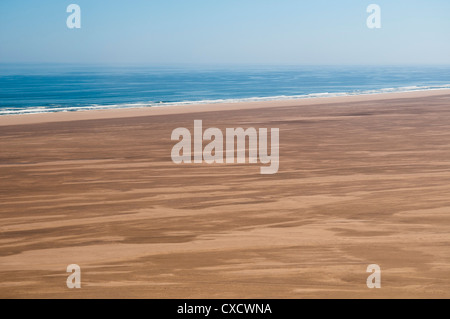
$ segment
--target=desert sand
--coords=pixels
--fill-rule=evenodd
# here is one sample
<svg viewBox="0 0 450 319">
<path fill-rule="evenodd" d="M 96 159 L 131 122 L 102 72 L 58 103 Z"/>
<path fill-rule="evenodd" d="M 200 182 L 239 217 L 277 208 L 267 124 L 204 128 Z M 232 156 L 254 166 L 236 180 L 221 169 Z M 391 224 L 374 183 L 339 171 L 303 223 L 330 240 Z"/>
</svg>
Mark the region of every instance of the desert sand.
<svg viewBox="0 0 450 319">
<path fill-rule="evenodd" d="M 0 298 L 450 298 L 450 91 L 425 92 L 239 104 L 98 111 L 0 117 Z M 174 142 L 170 139 L 173 128 L 182 127 L 192 129 L 194 120 L 203 120 L 204 127 L 280 128 L 280 171 L 274 175 L 260 175 L 260 164 L 173 164 L 170 155 Z M 369 264 L 379 264 L 382 271 L 382 289 L 367 289 L 367 270 Z M 82 289 L 68 289 L 66 267 L 71 264 L 81 265 Z"/>
</svg>

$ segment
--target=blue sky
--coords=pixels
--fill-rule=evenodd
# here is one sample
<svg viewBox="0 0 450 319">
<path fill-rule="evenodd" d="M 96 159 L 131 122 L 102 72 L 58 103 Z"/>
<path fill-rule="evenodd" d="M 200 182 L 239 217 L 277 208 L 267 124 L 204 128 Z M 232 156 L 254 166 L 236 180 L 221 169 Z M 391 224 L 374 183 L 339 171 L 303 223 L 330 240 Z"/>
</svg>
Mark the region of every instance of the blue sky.
<svg viewBox="0 0 450 319">
<path fill-rule="evenodd" d="M 0 0 L 0 62 L 7 63 L 25 62 L 40 63 L 95 63 L 184 64 L 213 63 L 236 64 L 245 63 L 268 64 L 450 64 L 450 1 L 446 0 L 313 0 L 188 0 L 40 0 Z M 366 7 L 372 3 L 380 5 L 382 10 L 382 29 L 368 29 L 366 25 Z M 66 7 L 72 3 L 80 5 L 82 12 L 82 29 L 68 29 L 66 25 Z"/>
</svg>

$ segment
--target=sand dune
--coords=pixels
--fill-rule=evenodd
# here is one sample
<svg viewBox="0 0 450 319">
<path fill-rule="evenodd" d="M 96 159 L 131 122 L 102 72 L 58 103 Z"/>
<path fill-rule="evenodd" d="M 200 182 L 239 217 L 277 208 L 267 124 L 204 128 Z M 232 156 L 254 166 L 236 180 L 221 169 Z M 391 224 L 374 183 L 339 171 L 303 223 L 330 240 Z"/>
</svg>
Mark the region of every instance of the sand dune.
<svg viewBox="0 0 450 319">
<path fill-rule="evenodd" d="M 207 106 L 49 114 L 0 118 L 0 296 L 4 298 L 274 298 L 401 298 L 450 298 L 450 91 L 434 91 L 357 97 Z M 178 127 L 192 128 L 194 120 L 202 119 L 204 127 L 280 128 L 280 170 L 276 175 L 260 175 L 260 164 L 173 164 L 170 155 L 174 142 L 170 139 L 172 130 Z M 371 290 L 366 287 L 366 267 L 376 263 L 382 268 L 382 289 Z M 82 271 L 82 290 L 69 290 L 66 286 L 68 264 L 80 264 Z"/>
</svg>

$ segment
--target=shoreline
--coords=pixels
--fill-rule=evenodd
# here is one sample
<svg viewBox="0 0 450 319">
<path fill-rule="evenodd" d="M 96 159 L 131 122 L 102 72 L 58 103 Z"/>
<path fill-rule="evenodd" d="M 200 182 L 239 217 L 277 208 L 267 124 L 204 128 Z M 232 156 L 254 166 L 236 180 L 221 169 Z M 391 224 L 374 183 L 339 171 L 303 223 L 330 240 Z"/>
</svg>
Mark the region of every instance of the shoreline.
<svg viewBox="0 0 450 319">
<path fill-rule="evenodd" d="M 0 126 L 0 168 L 4 183 L 0 183 L 0 227 L 3 237 L 0 241 L 0 297 L 117 298 L 253 298 L 423 298 L 450 297 L 450 198 L 450 92 L 417 92 L 408 93 L 215 106 L 177 107 L 59 113 L 16 117 L 17 123 L 39 123 L 43 124 Z M 189 128 L 200 118 L 206 126 L 224 131 L 230 127 L 280 128 L 280 165 L 278 174 L 260 175 L 260 164 L 174 164 L 171 158 L 173 128 Z M 83 290 L 73 291 L 66 289 L 67 266 L 73 264 L 81 266 Z M 367 266 L 378 264 L 382 271 L 383 289 L 367 289 Z"/>
<path fill-rule="evenodd" d="M 301 106 L 338 103 L 348 103 L 385 100 L 394 99 L 417 98 L 429 97 L 450 94 L 450 89 L 436 89 L 430 90 L 403 92 L 378 93 L 329 97 L 311 97 L 295 99 L 287 99 L 245 102 L 235 102 L 213 103 L 181 105 L 173 105 L 120 108 L 116 108 L 93 110 L 81 110 L 70 112 L 64 112 L 62 111 L 41 113 L 4 115 L 0 116 L 0 126 L 21 125 L 60 122 L 91 120 L 123 118 L 130 118 L 144 116 L 149 116 L 179 114 L 233 110 L 258 109 L 261 108 L 282 107 Z"/>
</svg>

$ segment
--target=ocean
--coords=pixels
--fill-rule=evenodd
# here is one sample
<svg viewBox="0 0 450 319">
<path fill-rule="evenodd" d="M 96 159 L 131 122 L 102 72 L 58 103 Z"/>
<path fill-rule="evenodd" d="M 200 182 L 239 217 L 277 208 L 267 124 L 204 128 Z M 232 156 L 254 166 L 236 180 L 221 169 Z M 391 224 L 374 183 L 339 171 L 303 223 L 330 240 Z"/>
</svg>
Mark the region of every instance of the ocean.
<svg viewBox="0 0 450 319">
<path fill-rule="evenodd" d="M 168 105 L 184 105 L 210 103 L 256 101 L 338 96 L 427 90 L 450 89 L 450 66 L 235 66 L 147 66 L 61 65 L 52 64 L 42 65 L 14 65 L 0 64 L 0 115 L 22 114 L 116 108 L 145 107 L 156 107 Z"/>
</svg>

